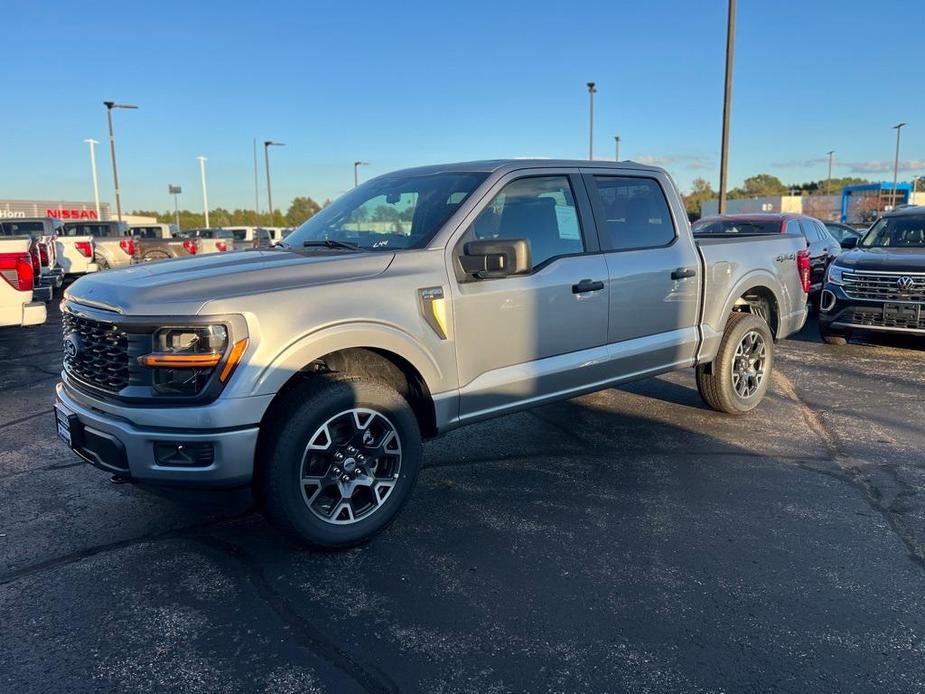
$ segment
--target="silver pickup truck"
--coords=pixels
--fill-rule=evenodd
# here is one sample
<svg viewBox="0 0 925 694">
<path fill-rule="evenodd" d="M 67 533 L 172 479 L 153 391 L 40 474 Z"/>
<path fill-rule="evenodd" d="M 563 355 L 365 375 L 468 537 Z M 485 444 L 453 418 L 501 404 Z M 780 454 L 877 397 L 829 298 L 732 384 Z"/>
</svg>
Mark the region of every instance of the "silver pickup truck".
<svg viewBox="0 0 925 694">
<path fill-rule="evenodd" d="M 721 412 L 740 414 L 757 407 L 769 385 L 775 341 L 801 328 L 807 316 L 808 262 L 804 240 L 787 234 L 693 239 L 679 193 L 664 170 L 632 163 L 515 160 L 435 166 L 399 171 L 370 180 L 323 209 L 274 248 L 170 260 L 84 277 L 70 287 L 63 302 L 64 366 L 55 404 L 59 434 L 78 455 L 102 469 L 141 483 L 182 486 L 251 486 L 264 512 L 279 527 L 314 546 L 345 547 L 368 539 L 393 519 L 412 492 L 422 459 L 422 441 L 466 424 L 679 368 L 693 368 L 704 401 Z"/>
</svg>

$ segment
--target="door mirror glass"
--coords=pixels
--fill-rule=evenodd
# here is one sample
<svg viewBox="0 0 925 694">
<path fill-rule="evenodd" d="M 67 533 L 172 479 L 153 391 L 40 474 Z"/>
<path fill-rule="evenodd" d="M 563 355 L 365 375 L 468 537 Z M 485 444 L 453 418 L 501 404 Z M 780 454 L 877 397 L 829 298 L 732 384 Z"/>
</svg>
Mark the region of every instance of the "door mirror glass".
<svg viewBox="0 0 925 694">
<path fill-rule="evenodd" d="M 465 273 L 480 279 L 500 278 L 512 275 L 528 273 L 532 269 L 530 247 L 526 239 L 472 240 L 464 244 L 464 253 L 460 258 L 460 263 Z"/>
<path fill-rule="evenodd" d="M 852 249 L 857 247 L 858 243 L 858 237 L 853 235 L 846 235 L 839 244 L 844 249 Z"/>
</svg>

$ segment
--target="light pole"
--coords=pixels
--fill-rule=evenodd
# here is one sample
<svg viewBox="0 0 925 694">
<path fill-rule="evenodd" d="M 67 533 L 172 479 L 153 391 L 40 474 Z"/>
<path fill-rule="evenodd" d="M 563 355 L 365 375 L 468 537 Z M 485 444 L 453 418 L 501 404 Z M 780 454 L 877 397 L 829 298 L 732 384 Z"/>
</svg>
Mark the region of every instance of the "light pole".
<svg viewBox="0 0 925 694">
<path fill-rule="evenodd" d="M 615 161 L 619 162 L 620 160 L 619 156 L 621 139 L 619 135 L 614 137 L 615 143 Z"/>
<path fill-rule="evenodd" d="M 204 212 L 204 217 L 205 227 L 209 229 L 209 212 L 207 196 L 206 170 L 205 163 L 207 160 L 206 156 L 200 156 L 195 157 L 200 161 L 201 178 Z"/>
<path fill-rule="evenodd" d="M 178 207 L 178 197 L 182 190 L 181 186 L 176 186 L 172 184 L 168 184 L 168 193 L 174 196 L 175 204 L 175 220 L 178 233 L 181 229 L 180 222 Z"/>
<path fill-rule="evenodd" d="M 597 91 L 595 82 L 592 81 L 587 83 L 587 85 L 589 96 L 589 160 L 593 160 L 593 135 L 594 113 L 594 95 Z"/>
<path fill-rule="evenodd" d="M 909 200 L 910 204 L 915 204 L 915 195 L 917 180 L 923 177 L 921 175 L 917 175 L 912 177 L 911 185 L 910 198 Z"/>
<path fill-rule="evenodd" d="M 726 211 L 728 163 L 728 147 L 731 112 L 732 84 L 733 75 L 735 28 L 736 0 L 729 0 L 728 5 L 725 77 L 721 153 L 718 212 L 723 215 Z"/>
<path fill-rule="evenodd" d="M 258 162 L 256 138 L 253 138 L 253 168 L 255 191 L 255 213 L 254 224 L 259 225 L 259 194 L 258 171 Z"/>
<path fill-rule="evenodd" d="M 95 153 L 95 147 L 99 142 L 91 138 L 90 138 L 83 141 L 89 145 L 91 168 L 93 183 L 94 199 L 97 219 L 101 219 L 100 210 L 99 192 Z"/>
<path fill-rule="evenodd" d="M 270 218 L 270 224 L 272 227 L 273 221 L 273 217 L 274 211 L 272 201 L 270 166 L 268 152 L 270 146 L 284 146 L 285 143 L 270 141 L 265 141 L 264 144 L 266 172 L 267 182 L 268 202 Z"/>
<path fill-rule="evenodd" d="M 128 109 L 137 109 L 138 107 L 134 105 L 124 104 L 118 104 L 112 101 L 104 101 L 103 103 L 107 110 L 107 115 L 111 154 L 114 182 L 114 186 L 118 221 L 122 221 L 121 200 L 117 169 L 115 141 L 113 129 L 112 112 L 113 108 Z"/>
<path fill-rule="evenodd" d="M 905 126 L 906 122 L 902 122 L 893 127 L 896 131 L 896 147 L 894 163 L 894 172 L 893 185 L 891 193 L 891 207 L 895 207 L 896 190 L 897 186 L 900 149 L 900 138 L 901 128 Z"/>
<path fill-rule="evenodd" d="M 354 183 L 354 188 L 358 187 L 358 167 L 364 165 L 368 165 L 371 163 L 360 161 L 356 161 L 353 163 Z"/>
<path fill-rule="evenodd" d="M 828 170 L 826 192 L 827 195 L 831 195 L 831 188 L 832 170 L 834 150 L 827 152 L 828 158 Z"/>
</svg>

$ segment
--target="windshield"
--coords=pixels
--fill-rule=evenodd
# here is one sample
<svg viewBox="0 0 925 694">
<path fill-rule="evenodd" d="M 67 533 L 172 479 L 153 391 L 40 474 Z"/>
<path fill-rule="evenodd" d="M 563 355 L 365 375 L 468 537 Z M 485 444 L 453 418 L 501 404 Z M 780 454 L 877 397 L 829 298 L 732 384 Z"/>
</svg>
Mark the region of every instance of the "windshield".
<svg viewBox="0 0 925 694">
<path fill-rule="evenodd" d="M 912 214 L 882 218 L 874 224 L 858 245 L 865 247 L 925 248 L 925 214 Z"/>
<path fill-rule="evenodd" d="M 781 225 L 779 221 L 770 221 L 727 219 L 702 220 L 695 223 L 692 227 L 693 234 L 720 233 L 759 234 L 779 234 L 781 230 Z"/>
<path fill-rule="evenodd" d="M 486 178 L 488 174 L 484 172 L 448 172 L 428 175 L 405 175 L 385 176 L 366 182 L 321 210 L 284 239 L 281 246 L 291 248 L 298 248 L 308 245 L 324 245 L 326 241 L 330 247 L 346 244 L 368 250 L 392 250 L 424 247 L 428 243 L 453 213 Z"/>
</svg>

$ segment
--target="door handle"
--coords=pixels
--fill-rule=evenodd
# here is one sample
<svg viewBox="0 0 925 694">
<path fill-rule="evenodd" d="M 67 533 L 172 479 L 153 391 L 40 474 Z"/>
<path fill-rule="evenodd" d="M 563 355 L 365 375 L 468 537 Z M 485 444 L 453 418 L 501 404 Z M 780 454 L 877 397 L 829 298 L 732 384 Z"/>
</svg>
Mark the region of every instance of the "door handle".
<svg viewBox="0 0 925 694">
<path fill-rule="evenodd" d="M 572 291 L 574 294 L 578 294 L 603 290 L 605 285 L 603 281 L 594 281 L 590 279 L 584 279 L 576 284 L 572 284 Z"/>
<path fill-rule="evenodd" d="M 680 267 L 671 272 L 671 279 L 676 280 L 688 278 L 692 278 L 696 276 L 696 271 L 694 268 L 686 267 Z"/>
</svg>

